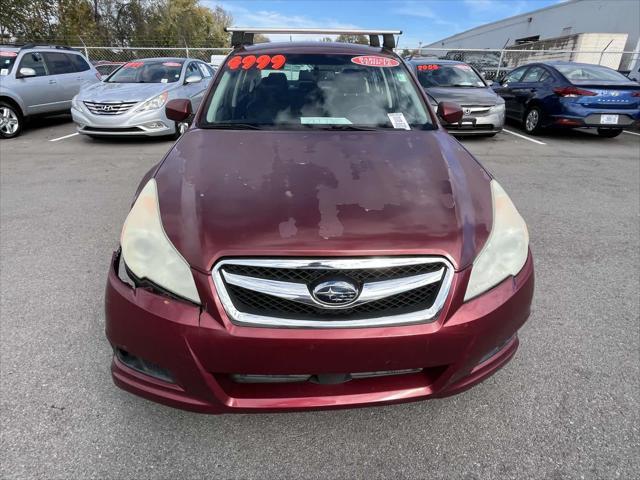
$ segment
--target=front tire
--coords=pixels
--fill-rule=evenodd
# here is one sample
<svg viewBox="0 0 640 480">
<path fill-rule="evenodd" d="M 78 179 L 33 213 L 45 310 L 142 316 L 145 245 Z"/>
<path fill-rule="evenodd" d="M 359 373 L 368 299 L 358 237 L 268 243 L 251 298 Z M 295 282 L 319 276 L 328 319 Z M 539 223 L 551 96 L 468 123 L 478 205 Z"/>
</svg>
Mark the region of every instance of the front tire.
<svg viewBox="0 0 640 480">
<path fill-rule="evenodd" d="M 598 128 L 597 131 L 599 136 L 606 138 L 612 138 L 616 137 L 622 133 L 624 129 L 612 128 Z"/>
<path fill-rule="evenodd" d="M 542 128 L 542 120 L 543 116 L 542 111 L 539 107 L 535 106 L 528 109 L 525 115 L 524 120 L 524 128 L 527 133 L 533 135 L 539 134 Z"/>
<path fill-rule="evenodd" d="M 24 124 L 24 119 L 18 108 L 6 102 L 0 102 L 0 138 L 13 138 L 18 136 L 22 131 Z"/>
</svg>

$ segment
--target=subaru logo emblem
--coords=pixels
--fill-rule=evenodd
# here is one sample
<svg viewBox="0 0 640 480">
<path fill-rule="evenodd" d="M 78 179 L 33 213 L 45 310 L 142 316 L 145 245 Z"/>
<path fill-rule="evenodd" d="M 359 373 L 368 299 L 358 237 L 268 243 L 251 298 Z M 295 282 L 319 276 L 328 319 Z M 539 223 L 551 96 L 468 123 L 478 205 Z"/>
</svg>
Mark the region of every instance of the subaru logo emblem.
<svg viewBox="0 0 640 480">
<path fill-rule="evenodd" d="M 340 280 L 330 280 L 319 283 L 313 288 L 312 293 L 313 298 L 321 304 L 335 306 L 346 305 L 352 303 L 357 297 L 359 293 L 356 285 L 348 281 Z"/>
</svg>

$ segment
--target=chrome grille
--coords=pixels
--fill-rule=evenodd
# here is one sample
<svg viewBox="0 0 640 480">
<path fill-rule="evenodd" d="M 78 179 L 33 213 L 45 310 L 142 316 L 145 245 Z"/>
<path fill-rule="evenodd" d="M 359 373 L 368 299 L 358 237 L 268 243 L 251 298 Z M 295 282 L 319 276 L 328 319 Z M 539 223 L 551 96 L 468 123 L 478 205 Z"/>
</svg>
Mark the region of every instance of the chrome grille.
<svg viewBox="0 0 640 480">
<path fill-rule="evenodd" d="M 486 115 L 490 113 L 491 105 L 462 105 L 463 113 L 466 115 L 477 116 L 481 116 Z"/>
<path fill-rule="evenodd" d="M 390 258 L 310 259 L 231 259 L 218 262 L 212 273 L 217 291 L 229 319 L 234 323 L 243 325 L 277 327 L 346 328 L 408 324 L 434 321 L 446 298 L 453 274 L 453 269 L 449 262 L 439 257 L 396 257 Z M 342 304 L 327 304 L 316 297 L 316 286 L 345 281 L 357 289 L 357 297 Z"/>
<path fill-rule="evenodd" d="M 117 115 L 122 114 L 126 112 L 138 102 L 124 102 L 104 103 L 83 101 L 85 105 L 91 113 L 98 115 Z"/>
</svg>

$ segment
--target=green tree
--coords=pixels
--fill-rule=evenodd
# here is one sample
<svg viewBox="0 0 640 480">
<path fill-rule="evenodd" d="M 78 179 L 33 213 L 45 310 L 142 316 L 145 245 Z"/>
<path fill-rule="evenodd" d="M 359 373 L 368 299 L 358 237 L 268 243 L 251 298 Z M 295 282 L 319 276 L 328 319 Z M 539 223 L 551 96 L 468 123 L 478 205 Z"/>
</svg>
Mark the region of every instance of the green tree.
<svg viewBox="0 0 640 480">
<path fill-rule="evenodd" d="M 369 39 L 364 35 L 339 34 L 336 40 L 337 42 L 350 43 L 362 44 L 369 45 Z"/>
</svg>

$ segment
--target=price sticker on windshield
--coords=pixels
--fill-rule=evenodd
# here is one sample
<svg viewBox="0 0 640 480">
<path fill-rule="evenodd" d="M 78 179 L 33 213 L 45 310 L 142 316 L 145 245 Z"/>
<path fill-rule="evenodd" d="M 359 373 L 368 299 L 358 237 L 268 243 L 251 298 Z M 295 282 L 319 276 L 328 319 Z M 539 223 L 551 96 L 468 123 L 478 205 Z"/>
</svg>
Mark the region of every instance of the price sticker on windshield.
<svg viewBox="0 0 640 480">
<path fill-rule="evenodd" d="M 428 71 L 437 70 L 441 67 L 439 65 L 435 64 L 428 64 L 426 65 L 418 65 L 417 68 L 418 71 Z"/>
<path fill-rule="evenodd" d="M 454 67 L 459 69 L 464 70 L 470 71 L 472 70 L 470 66 L 465 64 L 455 64 Z"/>
<path fill-rule="evenodd" d="M 126 68 L 139 68 L 143 66 L 145 64 L 142 62 L 130 62 L 126 64 L 123 66 Z"/>
<path fill-rule="evenodd" d="M 377 67 L 395 67 L 399 65 L 399 61 L 395 60 L 396 59 L 380 56 L 359 56 L 351 58 L 351 62 L 360 65 L 364 66 Z"/>
<path fill-rule="evenodd" d="M 248 70 L 254 68 L 261 70 L 266 69 L 272 69 L 277 70 L 282 68 L 286 62 L 286 56 L 278 54 L 273 56 L 267 55 L 262 55 L 258 56 L 252 55 L 237 55 L 231 58 L 227 63 L 228 68 L 232 70 L 239 70 L 237 69 Z"/>
</svg>

